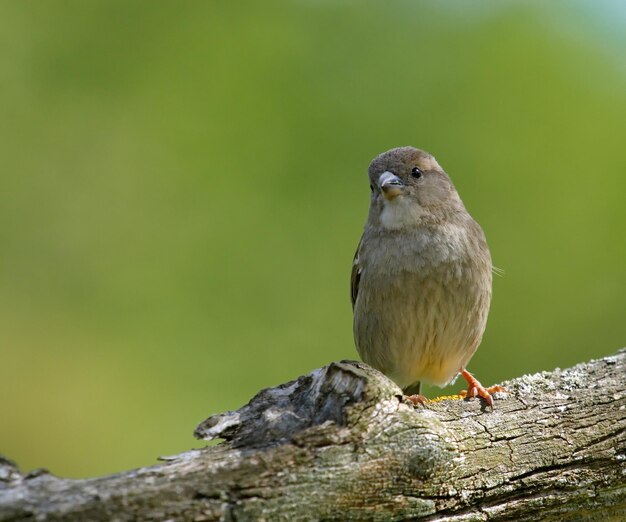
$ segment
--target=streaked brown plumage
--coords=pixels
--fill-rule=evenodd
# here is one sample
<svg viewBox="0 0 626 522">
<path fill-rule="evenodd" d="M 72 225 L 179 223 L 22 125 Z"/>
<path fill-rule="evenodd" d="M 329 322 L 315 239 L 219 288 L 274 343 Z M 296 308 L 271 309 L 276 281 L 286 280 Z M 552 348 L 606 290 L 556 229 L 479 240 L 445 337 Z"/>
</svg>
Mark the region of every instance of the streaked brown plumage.
<svg viewBox="0 0 626 522">
<path fill-rule="evenodd" d="M 354 336 L 358 352 L 364 361 L 389 376 L 407 393 L 419 392 L 419 383 L 424 382 L 444 386 L 454 379 L 465 367 L 480 343 L 486 324 L 491 297 L 492 271 L 491 256 L 482 230 L 466 210 L 449 177 L 430 154 L 412 147 L 401 147 L 385 152 L 374 159 L 369 168 L 369 180 L 372 191 L 369 212 L 364 231 L 355 255 L 351 280 L 351 292 L 354 314 Z M 491 395 L 473 377 L 464 371 L 463 376 L 470 382 L 469 395 L 481 395 L 492 405 Z"/>
</svg>

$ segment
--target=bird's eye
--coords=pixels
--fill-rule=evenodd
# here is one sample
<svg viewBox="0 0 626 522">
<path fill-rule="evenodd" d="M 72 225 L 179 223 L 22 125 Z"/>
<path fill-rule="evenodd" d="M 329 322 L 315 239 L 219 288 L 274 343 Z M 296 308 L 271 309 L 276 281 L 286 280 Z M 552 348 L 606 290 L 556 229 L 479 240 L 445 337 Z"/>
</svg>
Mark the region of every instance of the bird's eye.
<svg viewBox="0 0 626 522">
<path fill-rule="evenodd" d="M 415 178 L 421 178 L 423 175 L 424 174 L 422 170 L 418 167 L 413 167 L 411 171 L 411 175 Z"/>
<path fill-rule="evenodd" d="M 370 189 L 372 194 L 374 191 L 374 185 L 372 184 L 370 184 Z"/>
</svg>

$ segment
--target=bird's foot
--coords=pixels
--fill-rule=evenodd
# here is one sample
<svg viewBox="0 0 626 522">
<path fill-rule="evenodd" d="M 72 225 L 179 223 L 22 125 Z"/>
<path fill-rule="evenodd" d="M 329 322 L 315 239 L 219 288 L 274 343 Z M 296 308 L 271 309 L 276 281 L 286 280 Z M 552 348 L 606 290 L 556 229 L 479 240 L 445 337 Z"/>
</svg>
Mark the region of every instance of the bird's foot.
<svg viewBox="0 0 626 522">
<path fill-rule="evenodd" d="M 493 399 L 492 394 L 498 392 L 504 392 L 509 393 L 506 389 L 498 385 L 486 388 L 482 386 L 482 384 L 465 369 L 461 369 L 460 373 L 464 379 L 468 382 L 468 389 L 459 392 L 459 395 L 464 398 L 469 397 L 480 397 L 484 399 L 489 406 L 493 408 Z"/>
<path fill-rule="evenodd" d="M 405 398 L 406 399 L 411 402 L 414 406 L 421 405 L 425 405 L 425 403 L 430 401 L 424 396 L 420 394 L 415 394 L 411 395 L 406 395 Z"/>
</svg>

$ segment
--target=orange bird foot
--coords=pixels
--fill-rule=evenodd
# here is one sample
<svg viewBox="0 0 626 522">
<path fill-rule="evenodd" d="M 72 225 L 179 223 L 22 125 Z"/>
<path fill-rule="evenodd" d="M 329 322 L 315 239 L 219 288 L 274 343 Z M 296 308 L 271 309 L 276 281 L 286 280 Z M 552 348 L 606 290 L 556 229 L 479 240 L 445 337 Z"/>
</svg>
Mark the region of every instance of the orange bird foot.
<svg viewBox="0 0 626 522">
<path fill-rule="evenodd" d="M 493 399 L 492 394 L 496 392 L 504 392 L 509 393 L 506 389 L 498 385 L 487 388 L 483 387 L 482 384 L 465 369 L 461 369 L 460 373 L 464 379 L 468 382 L 468 387 L 467 391 L 463 390 L 458 394 L 464 398 L 469 397 L 480 397 L 484 399 L 489 406 L 493 408 Z"/>
<path fill-rule="evenodd" d="M 425 405 L 425 403 L 429 401 L 428 400 L 425 396 L 419 394 L 415 394 L 413 395 L 409 395 L 405 396 L 406 399 L 413 403 L 414 406 L 421 405 Z"/>
</svg>

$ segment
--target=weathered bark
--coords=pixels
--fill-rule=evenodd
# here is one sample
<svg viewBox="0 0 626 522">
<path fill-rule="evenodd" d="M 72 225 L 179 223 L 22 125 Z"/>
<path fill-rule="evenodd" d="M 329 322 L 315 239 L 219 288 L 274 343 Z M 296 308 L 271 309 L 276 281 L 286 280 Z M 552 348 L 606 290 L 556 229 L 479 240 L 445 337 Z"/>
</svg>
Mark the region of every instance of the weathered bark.
<svg viewBox="0 0 626 522">
<path fill-rule="evenodd" d="M 496 520 L 626 520 L 626 351 L 568 369 L 522 377 L 504 384 L 511 394 L 498 394 L 493 412 L 478 400 L 447 400 L 416 408 L 402 401 L 400 390 L 384 376 L 359 362 L 334 363 L 277 388 L 263 390 L 240 410 L 210 417 L 195 430 L 198 437 L 227 439 L 224 443 L 166 458 L 163 464 L 105 477 L 82 480 L 61 479 L 44 472 L 23 476 L 11 462 L 0 459 L 0 520 L 400 520 L 410 518 L 444 521 Z"/>
</svg>

